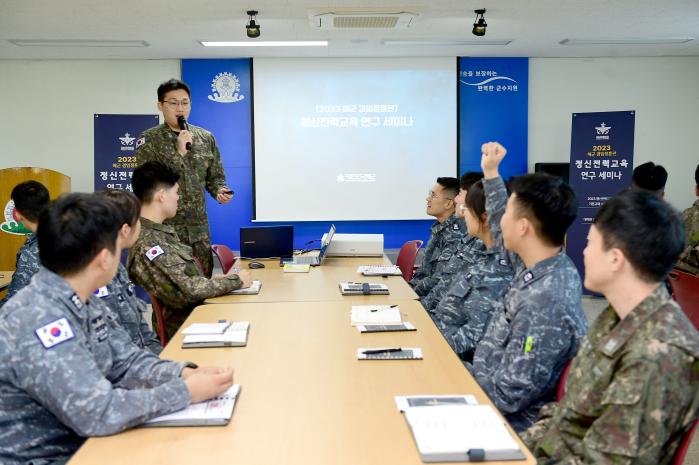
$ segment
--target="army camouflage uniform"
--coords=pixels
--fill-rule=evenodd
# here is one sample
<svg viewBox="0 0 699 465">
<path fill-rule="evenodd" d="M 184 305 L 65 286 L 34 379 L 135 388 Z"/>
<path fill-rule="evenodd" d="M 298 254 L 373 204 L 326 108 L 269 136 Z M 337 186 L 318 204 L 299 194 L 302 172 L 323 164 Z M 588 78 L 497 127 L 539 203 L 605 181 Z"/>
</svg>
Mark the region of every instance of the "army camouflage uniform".
<svg viewBox="0 0 699 465">
<path fill-rule="evenodd" d="M 477 261 L 479 254 L 486 249 L 481 240 L 472 235 L 467 234 L 459 240 L 455 252 L 442 270 L 438 283 L 424 296 L 420 298 L 422 305 L 429 310 L 434 309 L 443 297 L 455 279 L 462 274 L 467 274 L 473 264 Z"/>
<path fill-rule="evenodd" d="M 444 268 L 454 254 L 458 245 L 463 237 L 467 232 L 464 221 L 453 214 L 442 223 L 436 222 L 431 226 L 431 235 L 425 250 L 422 264 L 415 272 L 411 284 L 418 295 L 423 296 L 427 295 L 432 288 L 439 282 L 439 278 Z"/>
<path fill-rule="evenodd" d="M 163 349 L 157 337 L 145 320 L 146 304 L 135 295 L 135 287 L 129 278 L 124 266 L 120 264 L 115 278 L 108 285 L 94 292 L 117 317 L 119 323 L 126 331 L 137 346 L 147 349 L 157 355 L 161 353 Z"/>
<path fill-rule="evenodd" d="M 587 322 L 581 306 L 581 283 L 576 267 L 563 251 L 527 269 L 517 254 L 505 250 L 500 223 L 507 201 L 507 192 L 501 178 L 483 180 L 489 224 L 496 248 L 500 253 L 507 256 L 514 269 L 514 278 L 509 288 L 495 306 L 490 325 L 475 351 L 473 366 L 469 368 L 479 384 L 516 431 L 523 431 L 535 421 L 542 405 L 554 399 L 557 382 L 567 362 L 575 356 L 581 339 L 587 330 Z"/>
<path fill-rule="evenodd" d="M 191 247 L 204 268 L 207 277 L 211 277 L 213 266 L 210 232 L 206 207 L 204 189 L 215 199 L 221 187 L 227 186 L 220 153 L 213 135 L 204 129 L 190 124 L 189 129 L 193 136 L 192 149 L 183 156 L 177 152 L 177 140 L 178 132 L 173 131 L 166 123 L 144 131 L 137 141 L 136 157 L 139 166 L 149 161 L 158 161 L 174 168 L 180 174 L 178 211 L 174 218 L 166 220 L 165 224 L 173 225 L 181 241 Z"/>
<path fill-rule="evenodd" d="M 153 417 L 182 409 L 190 403 L 189 389 L 180 377 L 184 364 L 160 359 L 149 351 L 138 348 L 113 318 L 112 314 L 99 299 L 93 296 L 84 304 L 65 280 L 43 267 L 27 287 L 20 291 L 4 308 L 0 321 L 0 452 L 0 462 L 4 465 L 65 463 L 84 441 L 85 437 L 111 435 L 139 424 Z"/>
<path fill-rule="evenodd" d="M 487 250 L 484 248 L 473 255 L 473 263 L 468 271 L 462 273 L 457 276 L 443 298 L 434 309 L 428 311 L 433 320 L 449 344 L 462 360 L 471 362 L 476 347 L 486 331 L 491 318 L 493 307 L 512 280 L 513 270 L 508 260 L 500 255 L 497 250 L 492 248 Z"/>
<path fill-rule="evenodd" d="M 687 245 L 685 249 L 678 260 L 677 267 L 692 274 L 699 275 L 699 199 L 692 206 L 684 211 L 682 215 L 685 227 L 685 231 L 687 240 Z"/>
<path fill-rule="evenodd" d="M 31 234 L 17 252 L 16 259 L 16 269 L 6 295 L 0 302 L 0 308 L 22 288 L 28 285 L 31 279 L 38 271 L 40 267 L 40 263 L 38 242 L 36 234 Z"/>
<path fill-rule="evenodd" d="M 541 464 L 553 459 L 558 465 L 587 464 L 655 465 L 671 463 L 682 435 L 699 411 L 699 335 L 677 304 L 671 300 L 664 286 L 660 286 L 621 321 L 611 305 L 598 317 L 572 363 L 570 374 L 566 382 L 566 392 L 560 403 L 547 405 L 542 411 L 541 419 L 521 436 Z"/>
<path fill-rule="evenodd" d="M 166 331 L 169 338 L 175 333 L 195 306 L 201 304 L 204 299 L 225 294 L 240 288 L 242 283 L 239 277 L 234 274 L 223 277 L 205 278 L 195 261 L 190 247 L 180 242 L 173 226 L 153 222 L 141 217 L 142 228 L 138 239 L 129 251 L 127 266 L 129 276 L 134 282 L 159 299 L 165 307 Z"/>
</svg>

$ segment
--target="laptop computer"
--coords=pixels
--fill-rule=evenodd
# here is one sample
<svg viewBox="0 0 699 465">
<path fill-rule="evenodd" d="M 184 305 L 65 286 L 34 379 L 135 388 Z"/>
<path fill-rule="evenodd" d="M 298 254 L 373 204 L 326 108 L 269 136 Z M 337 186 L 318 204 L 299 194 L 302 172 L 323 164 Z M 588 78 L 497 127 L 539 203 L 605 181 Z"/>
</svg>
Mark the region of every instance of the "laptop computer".
<svg viewBox="0 0 699 465">
<path fill-rule="evenodd" d="M 319 256 L 297 256 L 292 259 L 288 260 L 282 260 L 282 263 L 295 264 L 308 264 L 312 266 L 320 266 L 323 262 L 327 254 L 328 247 L 331 241 L 336 229 L 334 225 L 331 225 L 330 230 L 324 238 L 321 244 Z"/>
<path fill-rule="evenodd" d="M 242 258 L 285 258 L 293 256 L 293 240 L 294 230 L 292 225 L 275 226 L 240 227 L 240 253 Z"/>
</svg>

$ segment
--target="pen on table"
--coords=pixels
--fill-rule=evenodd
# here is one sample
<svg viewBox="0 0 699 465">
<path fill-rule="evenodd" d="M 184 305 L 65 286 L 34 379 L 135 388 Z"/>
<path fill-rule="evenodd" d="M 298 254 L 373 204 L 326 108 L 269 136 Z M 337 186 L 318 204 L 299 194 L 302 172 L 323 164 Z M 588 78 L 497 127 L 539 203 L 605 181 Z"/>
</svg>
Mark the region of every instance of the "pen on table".
<svg viewBox="0 0 699 465">
<path fill-rule="evenodd" d="M 371 309 L 370 312 L 377 312 L 377 311 L 386 309 L 395 308 L 399 306 L 397 305 L 392 305 L 390 306 L 386 306 L 379 308 Z"/>
<path fill-rule="evenodd" d="M 362 352 L 364 355 L 379 354 L 386 353 L 399 352 L 403 350 L 402 348 L 388 348 L 384 349 L 371 349 L 365 350 Z"/>
</svg>

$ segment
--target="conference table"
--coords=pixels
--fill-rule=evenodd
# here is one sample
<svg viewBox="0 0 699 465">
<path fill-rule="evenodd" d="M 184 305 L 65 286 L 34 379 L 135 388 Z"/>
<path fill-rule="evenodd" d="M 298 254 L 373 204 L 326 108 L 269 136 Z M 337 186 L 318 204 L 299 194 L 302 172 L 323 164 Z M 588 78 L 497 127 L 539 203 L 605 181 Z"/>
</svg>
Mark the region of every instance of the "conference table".
<svg viewBox="0 0 699 465">
<path fill-rule="evenodd" d="M 324 290 L 305 286 L 307 300 L 225 303 L 197 306 L 184 325 L 222 320 L 251 322 L 246 347 L 181 349 L 182 337 L 179 331 L 164 350 L 162 358 L 192 361 L 200 365 L 231 366 L 235 369 L 234 380 L 242 387 L 230 424 L 220 427 L 137 428 L 113 436 L 89 439 L 70 461 L 72 465 L 140 463 L 187 464 L 270 464 L 307 465 L 316 464 L 407 465 L 423 463 L 406 422 L 396 406 L 394 395 L 472 394 L 481 403 L 491 403 L 445 341 L 418 300 L 387 296 L 360 296 L 322 301 L 314 300 L 314 295 Z M 398 306 L 403 320 L 415 324 L 417 331 L 408 332 L 361 334 L 350 323 L 351 305 L 388 303 Z M 357 348 L 388 347 L 421 347 L 423 360 L 357 360 Z M 333 275 L 326 283 L 337 289 L 333 268 L 356 271 L 357 264 L 339 261 L 311 270 Z M 534 464 L 535 460 L 511 430 L 526 456 L 525 460 L 489 463 L 513 464 Z M 270 266 L 266 283 L 280 270 Z"/>
</svg>

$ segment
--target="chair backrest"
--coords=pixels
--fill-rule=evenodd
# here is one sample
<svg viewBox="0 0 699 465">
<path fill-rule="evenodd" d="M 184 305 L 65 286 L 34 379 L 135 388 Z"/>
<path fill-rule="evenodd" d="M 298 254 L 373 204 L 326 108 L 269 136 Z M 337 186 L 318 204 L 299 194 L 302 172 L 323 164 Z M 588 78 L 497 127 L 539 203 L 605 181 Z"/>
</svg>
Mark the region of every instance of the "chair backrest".
<svg viewBox="0 0 699 465">
<path fill-rule="evenodd" d="M 153 311 L 156 318 L 156 334 L 157 334 L 162 346 L 165 347 L 167 343 L 167 334 L 165 322 L 164 308 L 165 308 L 161 301 L 153 294 L 149 293 L 151 301 Z"/>
<path fill-rule="evenodd" d="M 674 465 L 683 465 L 685 457 L 687 453 L 692 442 L 693 437 L 697 427 L 698 420 L 694 420 L 694 422 L 683 436 L 680 442 L 680 444 L 671 464 Z"/>
<path fill-rule="evenodd" d="M 673 297 L 678 303 L 697 330 L 699 330 L 699 277 L 694 275 L 674 268 L 669 275 L 669 280 L 672 291 Z"/>
<path fill-rule="evenodd" d="M 413 278 L 414 267 L 419 248 L 423 245 L 423 240 L 412 240 L 405 243 L 401 248 L 398 255 L 396 263 L 401 270 L 402 273 L 405 280 L 409 282 Z"/>
<path fill-rule="evenodd" d="M 560 402 L 563 397 L 565 393 L 565 385 L 567 378 L 569 374 L 572 363 L 572 359 L 567 362 L 567 363 L 559 378 L 556 391 L 556 402 Z"/>
<path fill-rule="evenodd" d="M 228 246 L 220 244 L 213 244 L 211 247 L 214 253 L 218 259 L 224 274 L 228 272 L 233 266 L 236 260 L 236 258 L 232 250 Z"/>
</svg>

